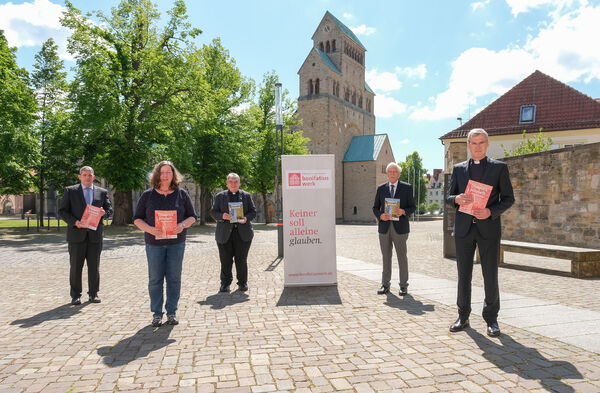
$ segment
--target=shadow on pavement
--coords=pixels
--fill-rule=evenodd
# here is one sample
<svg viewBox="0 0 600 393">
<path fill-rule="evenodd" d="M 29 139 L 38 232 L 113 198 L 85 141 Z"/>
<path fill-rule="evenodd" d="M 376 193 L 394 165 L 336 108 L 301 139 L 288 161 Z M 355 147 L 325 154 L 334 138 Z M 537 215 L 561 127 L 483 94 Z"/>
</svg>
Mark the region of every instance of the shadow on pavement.
<svg viewBox="0 0 600 393">
<path fill-rule="evenodd" d="M 435 308 L 433 304 L 424 304 L 420 301 L 414 298 L 410 294 L 406 295 L 402 298 L 388 292 L 387 295 L 386 293 L 387 298 L 384 304 L 390 307 L 396 308 L 401 310 L 405 310 L 408 314 L 415 315 L 423 315 L 427 312 L 433 312 Z"/>
<path fill-rule="evenodd" d="M 136 359 L 148 356 L 152 352 L 167 346 L 177 340 L 168 338 L 173 328 L 172 325 L 163 324 L 161 327 L 155 328 L 150 325 L 141 329 L 132 336 L 122 340 L 113 346 L 105 346 L 97 349 L 98 355 L 102 356 L 102 362 L 109 367 L 117 367 L 125 365 Z"/>
<path fill-rule="evenodd" d="M 228 306 L 240 303 L 247 302 L 249 298 L 248 294 L 237 290 L 230 293 L 219 293 L 209 296 L 203 301 L 198 301 L 197 303 L 204 306 L 206 305 L 210 305 L 212 309 L 222 309 Z"/>
<path fill-rule="evenodd" d="M 274 259 L 265 270 L 266 271 L 274 271 L 283 260 L 283 258 L 278 257 Z"/>
<path fill-rule="evenodd" d="M 9 323 L 12 325 L 20 325 L 21 328 L 29 328 L 40 324 L 47 321 L 56 320 L 67 319 L 81 312 L 82 309 L 90 303 L 86 302 L 76 306 L 69 304 L 62 305 L 56 308 L 38 314 L 28 318 L 16 320 Z"/>
<path fill-rule="evenodd" d="M 543 356 L 537 349 L 525 346 L 516 341 L 509 336 L 503 333 L 496 339 L 490 339 L 473 329 L 469 328 L 465 331 L 483 351 L 482 356 L 506 373 L 512 373 L 517 375 L 522 378 L 532 380 L 538 380 L 546 391 L 569 392 L 576 391 L 570 386 L 561 381 L 563 379 L 583 379 L 582 375 L 573 364 L 566 361 L 556 360 L 550 360 Z M 499 340 L 500 344 L 495 340 Z"/>
<path fill-rule="evenodd" d="M 307 305 L 340 305 L 342 303 L 337 286 L 323 286 L 301 287 L 285 287 L 276 306 Z"/>
</svg>

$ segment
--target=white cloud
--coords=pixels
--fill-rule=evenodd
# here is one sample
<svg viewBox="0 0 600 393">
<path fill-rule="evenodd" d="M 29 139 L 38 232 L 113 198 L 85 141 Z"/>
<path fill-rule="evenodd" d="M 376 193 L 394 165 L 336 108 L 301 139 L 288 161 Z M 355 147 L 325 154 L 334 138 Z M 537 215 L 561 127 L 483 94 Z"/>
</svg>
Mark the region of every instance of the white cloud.
<svg viewBox="0 0 600 393">
<path fill-rule="evenodd" d="M 463 115 L 468 108 L 482 108 L 484 99 L 503 94 L 510 88 L 537 69 L 565 83 L 580 80 L 587 82 L 593 79 L 600 79 L 600 51 L 592 49 L 590 37 L 600 37 L 600 6 L 594 7 L 585 7 L 557 16 L 535 36 L 530 36 L 522 47 L 516 46 L 497 51 L 481 48 L 471 48 L 463 52 L 452 64 L 452 71 L 447 89 L 433 98 L 433 103 L 421 105 L 411 111 L 409 118 L 417 120 L 435 120 Z"/>
<path fill-rule="evenodd" d="M 356 27 L 350 27 L 353 33 L 357 34 L 358 35 L 363 35 L 368 36 L 373 34 L 376 32 L 376 28 L 372 27 L 368 27 L 364 24 L 361 25 Z"/>
<path fill-rule="evenodd" d="M 0 29 L 4 30 L 4 33 L 10 46 L 39 46 L 49 38 L 52 37 L 59 46 L 59 56 L 64 59 L 73 59 L 66 51 L 67 38 L 70 34 L 69 30 L 61 26 L 59 20 L 63 13 L 66 9 L 61 5 L 52 3 L 48 0 L 35 0 L 32 2 L 27 2 L 20 4 L 14 4 L 9 2 L 0 6 Z"/>
<path fill-rule="evenodd" d="M 490 0 L 486 0 L 484 1 L 480 1 L 471 3 L 470 5 L 472 9 L 472 11 L 476 11 L 477 9 L 482 8 L 486 5 L 489 4 Z"/>
<path fill-rule="evenodd" d="M 402 74 L 405 75 L 410 78 L 417 77 L 420 79 L 424 79 L 426 75 L 427 71 L 426 65 L 424 64 L 419 64 L 418 66 L 414 67 L 396 67 L 395 70 L 398 74 Z"/>
<path fill-rule="evenodd" d="M 350 13 L 343 13 L 343 18 L 347 19 L 348 20 L 354 19 L 354 15 Z"/>
<path fill-rule="evenodd" d="M 511 9 L 511 12 L 515 18 L 521 13 L 526 13 L 532 9 L 537 8 L 543 6 L 549 6 L 559 11 L 574 6 L 572 5 L 583 6 L 587 6 L 588 2 L 587 0 L 506 0 L 506 2 Z"/>
<path fill-rule="evenodd" d="M 409 139 L 404 139 L 400 141 L 397 143 L 404 144 L 409 144 L 410 140 L 409 142 Z"/>
<path fill-rule="evenodd" d="M 390 72 L 386 72 L 378 73 L 376 69 L 372 69 L 365 73 L 365 78 L 370 87 L 376 91 L 382 91 L 386 92 L 400 89 L 402 87 L 402 83 L 397 78 L 396 74 Z"/>
<path fill-rule="evenodd" d="M 406 105 L 398 101 L 392 97 L 390 97 L 383 95 L 376 95 L 374 102 L 374 108 L 375 116 L 383 118 L 388 118 L 392 117 L 397 114 L 401 114 L 406 112 Z"/>
</svg>

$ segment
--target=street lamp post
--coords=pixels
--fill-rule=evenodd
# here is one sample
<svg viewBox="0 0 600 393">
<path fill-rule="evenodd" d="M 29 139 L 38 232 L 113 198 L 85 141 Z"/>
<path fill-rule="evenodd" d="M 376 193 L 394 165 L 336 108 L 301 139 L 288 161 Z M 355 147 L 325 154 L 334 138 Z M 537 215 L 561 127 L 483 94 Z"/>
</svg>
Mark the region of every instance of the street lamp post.
<svg viewBox="0 0 600 393">
<path fill-rule="evenodd" d="M 275 103 L 276 125 L 275 139 L 276 151 L 276 168 L 275 181 L 276 203 L 276 215 L 278 239 L 278 257 L 283 259 L 283 233 L 282 210 L 282 203 L 279 179 L 279 172 L 281 170 L 281 154 L 282 156 L 284 151 L 283 138 L 283 123 L 281 99 L 282 83 L 275 83 Z M 280 144 L 281 148 L 279 150 L 279 145 L 278 141 L 280 137 Z"/>
</svg>

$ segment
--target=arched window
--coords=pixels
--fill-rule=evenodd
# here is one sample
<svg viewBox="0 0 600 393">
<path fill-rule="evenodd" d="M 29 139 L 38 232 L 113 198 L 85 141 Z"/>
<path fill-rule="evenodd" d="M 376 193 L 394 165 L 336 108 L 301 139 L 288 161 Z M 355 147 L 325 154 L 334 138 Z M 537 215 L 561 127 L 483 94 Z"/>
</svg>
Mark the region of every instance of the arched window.
<svg viewBox="0 0 600 393">
<path fill-rule="evenodd" d="M 357 208 L 355 205 L 353 208 L 353 214 L 356 215 L 357 213 Z"/>
<path fill-rule="evenodd" d="M 324 46 L 323 42 L 320 42 L 319 47 L 320 50 L 323 51 L 324 51 Z"/>
<path fill-rule="evenodd" d="M 313 93 L 313 82 L 311 78 L 308 82 L 308 95 L 312 95 Z"/>
<path fill-rule="evenodd" d="M 335 94 L 338 98 L 339 96 L 339 83 L 336 84 L 336 89 Z"/>
<path fill-rule="evenodd" d="M 336 39 L 332 40 L 331 48 L 332 52 L 335 52 L 336 50 L 336 40 L 334 40 Z"/>
<path fill-rule="evenodd" d="M 334 81 L 333 80 L 332 87 L 332 94 L 335 95 L 336 82 Z"/>
<path fill-rule="evenodd" d="M 315 82 L 315 89 L 314 87 L 315 94 L 319 94 L 319 79 L 317 78 Z"/>
<path fill-rule="evenodd" d="M 345 101 L 349 101 L 350 99 L 350 93 L 348 88 L 345 88 L 344 95 L 344 97 Z"/>
<path fill-rule="evenodd" d="M 352 104 L 356 105 L 356 92 L 353 92 L 352 95 Z"/>
<path fill-rule="evenodd" d="M 363 95 L 359 96 L 358 105 L 358 106 L 362 108 L 363 101 L 362 96 Z"/>
<path fill-rule="evenodd" d="M 326 47 L 325 45 L 326 49 L 326 53 L 329 53 L 330 51 L 330 42 L 328 41 L 326 41 Z"/>
</svg>

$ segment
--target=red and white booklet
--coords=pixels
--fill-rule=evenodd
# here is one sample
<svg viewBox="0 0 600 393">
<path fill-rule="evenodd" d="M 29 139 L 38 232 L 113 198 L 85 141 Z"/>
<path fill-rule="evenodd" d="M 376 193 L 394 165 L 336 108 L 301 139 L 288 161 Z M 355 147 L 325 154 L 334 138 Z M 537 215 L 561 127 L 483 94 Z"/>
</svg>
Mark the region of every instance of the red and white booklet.
<svg viewBox="0 0 600 393">
<path fill-rule="evenodd" d="M 93 230 L 97 230 L 98 225 L 104 214 L 104 212 L 102 208 L 91 205 L 88 204 L 85 209 L 82 217 L 79 221 L 81 227 Z"/>
<path fill-rule="evenodd" d="M 473 196 L 473 202 L 469 204 L 464 204 L 459 206 L 459 211 L 463 212 L 467 214 L 473 215 L 473 210 L 484 209 L 486 206 L 491 193 L 493 187 L 489 185 L 471 180 L 470 179 L 464 193 Z"/>
<path fill-rule="evenodd" d="M 157 239 L 176 239 L 178 235 L 173 232 L 177 225 L 177 210 L 155 210 L 155 228 L 163 228 L 163 235 L 154 237 Z"/>
</svg>

